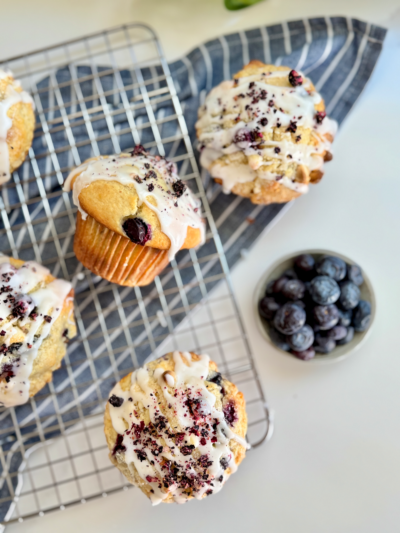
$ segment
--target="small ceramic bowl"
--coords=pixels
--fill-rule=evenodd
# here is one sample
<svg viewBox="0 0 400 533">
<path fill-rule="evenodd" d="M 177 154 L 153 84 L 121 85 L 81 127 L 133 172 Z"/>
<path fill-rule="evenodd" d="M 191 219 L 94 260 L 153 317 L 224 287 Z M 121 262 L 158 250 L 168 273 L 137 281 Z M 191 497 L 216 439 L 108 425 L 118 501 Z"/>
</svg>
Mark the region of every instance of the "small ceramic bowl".
<svg viewBox="0 0 400 533">
<path fill-rule="evenodd" d="M 311 254 L 317 262 L 324 255 L 330 255 L 339 257 L 349 264 L 356 264 L 353 260 L 339 253 L 321 249 L 312 249 L 308 250 L 298 251 L 282 258 L 273 264 L 264 274 L 257 285 L 254 296 L 254 308 L 258 327 L 264 338 L 268 340 L 277 351 L 295 360 L 303 362 L 291 354 L 278 348 L 270 339 L 268 322 L 259 315 L 258 309 L 259 301 L 264 297 L 267 285 L 272 280 L 278 278 L 287 270 L 293 267 L 294 258 L 302 254 Z M 352 341 L 345 345 L 337 346 L 330 354 L 318 354 L 312 359 L 305 363 L 312 364 L 318 363 L 323 364 L 340 361 L 352 354 L 363 345 L 370 333 L 374 322 L 376 311 L 376 301 L 373 287 L 362 266 L 361 266 L 364 279 L 364 283 L 359 287 L 361 292 L 361 299 L 369 301 L 371 305 L 371 319 L 369 327 L 365 332 L 355 332 Z"/>
</svg>

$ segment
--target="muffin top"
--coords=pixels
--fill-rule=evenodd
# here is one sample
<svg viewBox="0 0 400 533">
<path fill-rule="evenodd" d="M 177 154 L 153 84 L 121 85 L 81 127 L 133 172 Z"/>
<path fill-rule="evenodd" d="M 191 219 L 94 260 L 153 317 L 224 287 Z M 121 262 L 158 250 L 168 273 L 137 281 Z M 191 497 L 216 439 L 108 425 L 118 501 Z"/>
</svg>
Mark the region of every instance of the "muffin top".
<svg viewBox="0 0 400 533">
<path fill-rule="evenodd" d="M 224 81 L 210 92 L 199 112 L 199 119 L 196 125 L 201 151 L 201 163 L 213 176 L 221 179 L 225 192 L 229 192 L 236 184 L 252 181 L 257 178 L 272 180 L 299 193 L 307 192 L 309 181 L 317 181 L 321 178 L 324 161 L 331 158 L 330 149 L 337 127 L 336 122 L 326 116 L 324 102 L 309 79 L 290 68 L 264 64 L 258 61 L 252 61 L 230 81 Z"/>
<path fill-rule="evenodd" d="M 178 250 L 185 248 L 191 248 L 205 242 L 205 224 L 201 214 L 201 204 L 185 183 L 179 179 L 176 165 L 163 157 L 150 155 L 142 146 L 136 146 L 131 154 L 124 153 L 117 155 L 90 159 L 69 174 L 63 190 L 68 191 L 73 190 L 73 200 L 84 219 L 89 215 L 108 228 L 138 244 L 168 251 L 169 258 L 173 259 Z"/>
<path fill-rule="evenodd" d="M 26 91 L 23 91 L 19 82 L 15 80 L 11 72 L 0 69 L 0 185 L 10 179 L 10 171 L 14 169 L 17 165 L 10 164 L 10 160 L 9 147 L 7 141 L 7 137 L 12 127 L 13 123 L 14 114 L 11 108 L 17 104 L 25 104 L 29 104 L 29 117 L 27 117 L 27 122 L 34 121 L 33 113 L 34 105 L 32 98 Z M 27 113 L 24 105 L 19 110 L 23 114 Z M 18 139 L 15 139 L 18 146 Z M 26 157 L 24 152 L 23 157 Z M 31 136 L 31 132 L 28 134 Z"/>
<path fill-rule="evenodd" d="M 43 341 L 49 334 L 52 326 L 60 314 L 66 299 L 71 293 L 72 285 L 64 280 L 56 279 L 51 275 L 48 269 L 33 261 L 25 262 L 6 257 L 0 256 L 0 403 L 8 407 L 25 403 L 29 397 L 29 378 L 34 360 Z"/>
<path fill-rule="evenodd" d="M 232 383 L 222 378 L 215 363 L 211 361 L 208 355 L 199 355 L 187 352 L 173 352 L 151 362 L 127 376 L 116 385 L 110 394 L 105 417 L 105 432 L 112 459 L 119 465 L 128 465 L 132 480 L 151 500 L 154 505 L 163 501 L 183 503 L 193 498 L 201 499 L 220 490 L 231 473 L 235 472 L 245 453 L 245 449 L 249 447 L 244 439 L 247 428 L 247 419 L 243 396 Z"/>
</svg>

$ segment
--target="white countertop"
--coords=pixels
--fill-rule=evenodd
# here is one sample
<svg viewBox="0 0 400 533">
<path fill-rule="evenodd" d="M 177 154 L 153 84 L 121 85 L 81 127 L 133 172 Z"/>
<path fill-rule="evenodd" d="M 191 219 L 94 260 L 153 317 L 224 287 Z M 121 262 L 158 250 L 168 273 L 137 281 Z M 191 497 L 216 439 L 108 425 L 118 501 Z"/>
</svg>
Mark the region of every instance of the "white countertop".
<svg viewBox="0 0 400 533">
<path fill-rule="evenodd" d="M 343 126 L 335 144 L 335 155 L 322 182 L 297 201 L 277 225 L 262 235 L 246 259 L 236 266 L 232 274 L 235 289 L 265 391 L 276 416 L 275 433 L 270 442 L 251 452 L 221 493 L 203 502 L 193 502 L 185 506 L 163 505 L 153 508 L 139 492 L 134 489 L 8 527 L 10 533 L 90 531 L 102 532 L 152 531 L 175 532 L 267 531 L 274 533 L 370 533 L 397 531 L 400 520 L 400 397 L 399 314 L 400 306 L 400 182 L 399 177 L 400 145 L 400 9 L 397 0 L 268 0 L 244 11 L 226 12 L 220 0 L 57 0 L 20 0 L 3 7 L 0 22 L 0 56 L 4 58 L 107 27 L 134 20 L 148 23 L 159 33 L 169 59 L 176 58 L 200 42 L 216 35 L 263 24 L 317 15 L 350 15 L 391 28 L 381 58 L 368 86 Z M 345 361 L 335 365 L 315 366 L 282 356 L 265 342 L 256 328 L 252 306 L 253 291 L 258 280 L 269 265 L 281 256 L 292 251 L 319 247 L 339 251 L 355 259 L 366 269 L 375 289 L 378 302 L 378 313 L 372 333 L 364 348 Z"/>
</svg>

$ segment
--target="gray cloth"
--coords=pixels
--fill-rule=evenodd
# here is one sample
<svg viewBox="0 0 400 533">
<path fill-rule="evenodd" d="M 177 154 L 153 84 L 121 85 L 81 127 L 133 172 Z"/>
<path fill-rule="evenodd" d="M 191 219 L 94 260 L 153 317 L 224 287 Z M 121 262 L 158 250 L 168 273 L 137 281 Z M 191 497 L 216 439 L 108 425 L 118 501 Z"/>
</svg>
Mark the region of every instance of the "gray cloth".
<svg viewBox="0 0 400 533">
<path fill-rule="evenodd" d="M 54 375 L 52 389 L 57 392 L 57 406 L 48 386 L 34 400 L 45 438 L 57 437 L 60 419 L 68 427 L 101 404 L 106 398 L 117 377 L 123 375 L 142 362 L 165 337 L 165 329 L 154 321 L 152 335 L 145 330 L 143 310 L 136 303 L 146 300 L 147 317 L 155 317 L 162 304 L 153 285 L 140 291 L 113 286 L 87 273 L 81 281 L 75 277 L 82 270 L 72 251 L 74 211 L 69 210 L 68 195 L 60 195 L 60 186 L 70 167 L 97 153 L 108 154 L 131 149 L 136 142 L 151 146 L 156 154 L 160 144 L 149 120 L 149 107 L 135 110 L 133 119 L 138 129 L 133 135 L 124 105 L 135 100 L 140 90 L 130 87 L 142 76 L 148 92 L 161 93 L 166 86 L 161 66 L 112 72 L 106 65 L 97 68 L 98 85 L 84 79 L 93 74 L 93 66 L 81 64 L 62 68 L 37 84 L 36 104 L 43 135 L 37 135 L 33 144 L 34 159 L 25 163 L 7 186 L 3 187 L 0 200 L 3 218 L 0 224 L 0 250 L 7 255 L 16 248 L 20 258 L 41 260 L 55 275 L 74 280 L 80 337 L 71 342 L 68 355 L 69 371 L 66 362 Z M 284 64 L 300 70 L 310 77 L 325 100 L 329 115 L 342 123 L 369 79 L 380 53 L 386 30 L 354 19 L 334 17 L 307 19 L 258 28 L 217 38 L 202 45 L 169 66 L 183 110 L 191 141 L 196 145 L 194 126 L 198 108 L 208 91 L 224 79 L 228 79 L 251 59 L 259 59 L 267 63 Z M 241 250 L 251 247 L 264 228 L 270 224 L 282 209 L 282 205 L 254 206 L 248 200 L 221 193 L 220 188 L 203 172 L 202 176 L 211 210 L 230 268 L 239 259 Z M 184 142 L 176 138 L 180 130 L 170 98 L 160 99 L 151 106 L 156 120 L 161 121 L 160 131 L 166 155 L 180 159 L 186 152 Z M 173 312 L 170 316 L 172 327 L 176 326 L 202 297 L 202 288 L 198 283 L 185 292 L 186 301 L 174 301 L 174 288 L 181 282 L 167 270 L 162 282 L 167 304 Z M 0 442 L 4 452 L 11 449 L 9 472 L 16 472 L 22 460 L 10 409 L 0 412 Z M 216 244 L 212 238 L 196 254 L 208 280 L 207 292 L 216 284 L 223 271 L 219 260 L 215 260 Z M 15 409 L 25 449 L 40 441 L 32 402 Z M 46 125 L 61 116 L 59 111 L 47 111 L 62 100 L 68 114 L 86 109 L 91 118 L 91 126 L 72 119 L 69 134 L 62 129 L 46 132 Z M 117 310 L 105 311 L 119 299 L 126 304 L 125 315 L 135 317 L 128 325 L 135 347 L 133 356 L 125 334 L 119 331 L 121 317 Z M 189 254 L 181 251 L 177 257 L 183 286 L 197 277 Z M 0 486 L 0 518 L 4 519 L 9 506 L 10 487 L 4 480 Z M 190 177 L 194 171 L 191 160 L 184 157 L 178 164 L 182 176 Z M 81 91 L 83 99 L 96 93 L 96 98 L 80 105 L 73 102 L 76 89 Z M 66 147 L 55 160 L 49 149 L 51 143 L 55 149 Z M 117 85 L 122 89 L 122 96 L 108 95 Z M 95 319 L 100 309 L 104 312 L 104 324 Z M 96 107 L 100 104 L 110 112 L 106 116 Z M 75 143 L 74 150 L 68 149 L 72 134 Z M 56 95 L 52 88 L 56 82 L 61 88 Z M 195 180 L 191 179 L 190 186 L 197 192 Z M 96 296 L 87 298 L 95 288 Z M 73 89 L 69 82 L 78 80 Z M 17 480 L 15 476 L 11 482 L 14 488 Z M 64 260 L 56 260 L 60 252 Z M 70 371 L 75 374 L 72 385 Z M 93 386 L 95 373 L 99 379 Z"/>
</svg>

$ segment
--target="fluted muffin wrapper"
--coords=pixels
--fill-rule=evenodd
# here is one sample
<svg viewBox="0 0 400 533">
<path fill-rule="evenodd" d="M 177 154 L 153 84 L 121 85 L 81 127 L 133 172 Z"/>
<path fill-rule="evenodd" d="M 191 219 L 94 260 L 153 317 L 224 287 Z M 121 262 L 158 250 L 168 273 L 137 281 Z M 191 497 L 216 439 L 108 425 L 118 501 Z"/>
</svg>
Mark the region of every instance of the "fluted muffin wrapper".
<svg viewBox="0 0 400 533">
<path fill-rule="evenodd" d="M 74 242 L 74 251 L 77 258 L 83 265 L 97 275 L 111 282 L 125 286 L 144 286 L 150 284 L 161 272 L 169 262 L 168 251 L 144 246 L 133 243 L 127 238 L 109 229 L 88 215 L 85 221 L 78 210 L 77 219 L 77 224 Z"/>
</svg>

